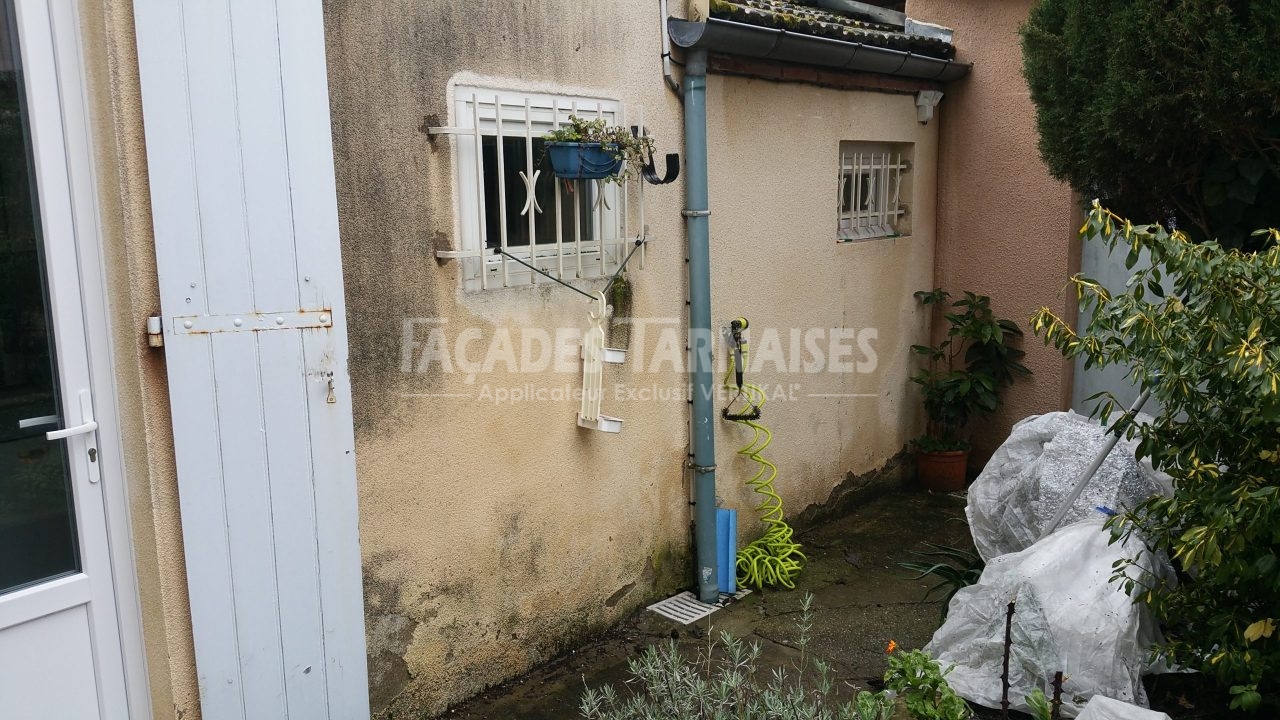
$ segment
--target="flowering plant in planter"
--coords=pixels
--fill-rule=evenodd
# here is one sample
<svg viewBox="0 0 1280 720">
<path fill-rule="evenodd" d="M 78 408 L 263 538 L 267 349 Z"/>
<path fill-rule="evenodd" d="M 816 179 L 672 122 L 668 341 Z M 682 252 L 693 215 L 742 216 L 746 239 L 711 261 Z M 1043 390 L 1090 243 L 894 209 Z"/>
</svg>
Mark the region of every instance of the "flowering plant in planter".
<svg viewBox="0 0 1280 720">
<path fill-rule="evenodd" d="M 611 126 L 602 118 L 590 120 L 571 114 L 568 124 L 544 134 L 542 138 L 547 144 L 547 153 L 556 176 L 565 179 L 620 179 L 642 172 L 653 152 L 653 140 L 646 134 L 635 135 L 625 126 Z"/>
<path fill-rule="evenodd" d="M 964 430 L 974 415 L 991 415 L 1001 404 L 1000 393 L 1018 376 L 1029 375 L 1031 371 L 1019 362 L 1025 352 L 1010 345 L 1010 341 L 1023 335 L 1014 321 L 996 317 L 990 306 L 990 297 L 966 291 L 963 298 L 951 302 L 950 294 L 940 289 L 915 292 L 915 297 L 928 308 L 950 305 L 951 311 L 942 314 L 949 326 L 945 338 L 936 345 L 913 345 L 911 351 L 926 358 L 928 363 L 910 379 L 921 388 L 928 421 L 927 433 L 914 442 L 920 454 L 951 453 L 959 464 L 959 486 L 963 487 L 963 470 L 970 444 Z"/>
</svg>

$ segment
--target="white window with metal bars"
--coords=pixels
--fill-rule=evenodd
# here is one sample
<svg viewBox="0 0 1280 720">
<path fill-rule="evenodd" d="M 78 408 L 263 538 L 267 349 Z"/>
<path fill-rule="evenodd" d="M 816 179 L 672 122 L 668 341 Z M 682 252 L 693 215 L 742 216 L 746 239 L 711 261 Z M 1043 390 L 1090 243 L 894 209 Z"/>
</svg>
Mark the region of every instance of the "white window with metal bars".
<svg viewBox="0 0 1280 720">
<path fill-rule="evenodd" d="M 837 238 L 841 242 L 910 235 L 909 211 L 912 190 L 911 173 L 913 145 L 908 143 L 842 142 L 840 146 Z"/>
<path fill-rule="evenodd" d="M 439 257 L 460 259 L 465 290 L 475 290 L 532 285 L 553 282 L 531 270 L 530 266 L 563 281 L 611 276 L 634 248 L 638 250 L 633 261 L 644 267 L 642 235 L 629 232 L 629 226 L 644 230 L 644 182 L 634 177 L 620 181 L 558 179 L 553 175 L 542 135 L 567 123 L 571 115 L 604 120 L 610 125 L 627 125 L 623 105 L 614 100 L 458 86 L 455 90 L 455 127 L 430 128 L 431 134 L 454 134 L 460 241 L 456 250 L 438 252 Z"/>
</svg>

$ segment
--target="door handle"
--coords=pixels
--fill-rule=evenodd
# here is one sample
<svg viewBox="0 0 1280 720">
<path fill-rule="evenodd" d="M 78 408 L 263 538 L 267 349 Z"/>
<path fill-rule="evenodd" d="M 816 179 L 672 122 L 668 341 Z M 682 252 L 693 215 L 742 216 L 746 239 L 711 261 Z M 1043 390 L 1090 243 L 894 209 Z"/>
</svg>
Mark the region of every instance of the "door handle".
<svg viewBox="0 0 1280 720">
<path fill-rule="evenodd" d="M 88 389 L 80 390 L 79 396 L 81 408 L 82 424 L 58 430 L 48 431 L 46 435 L 47 440 L 53 441 L 91 432 L 97 430 L 98 424 L 94 418 L 91 397 Z"/>
<path fill-rule="evenodd" d="M 59 415 L 48 415 L 18 420 L 18 425 L 19 429 L 24 429 L 58 423 L 61 419 Z"/>
<path fill-rule="evenodd" d="M 46 438 L 51 441 L 70 437 L 95 431 L 98 427 L 97 421 L 90 421 L 73 427 L 52 431 L 46 432 Z"/>
</svg>

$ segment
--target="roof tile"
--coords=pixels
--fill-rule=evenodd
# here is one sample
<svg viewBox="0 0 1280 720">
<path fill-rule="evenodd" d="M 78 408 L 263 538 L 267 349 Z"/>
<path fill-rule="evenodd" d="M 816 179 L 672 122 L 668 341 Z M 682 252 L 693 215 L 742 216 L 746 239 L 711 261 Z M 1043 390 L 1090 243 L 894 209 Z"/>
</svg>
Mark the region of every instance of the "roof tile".
<svg viewBox="0 0 1280 720">
<path fill-rule="evenodd" d="M 954 46 L 936 39 L 908 35 L 894 27 L 816 7 L 811 0 L 711 0 L 712 17 L 758 26 L 767 27 L 832 39 L 900 50 L 946 59 L 954 58 Z"/>
</svg>

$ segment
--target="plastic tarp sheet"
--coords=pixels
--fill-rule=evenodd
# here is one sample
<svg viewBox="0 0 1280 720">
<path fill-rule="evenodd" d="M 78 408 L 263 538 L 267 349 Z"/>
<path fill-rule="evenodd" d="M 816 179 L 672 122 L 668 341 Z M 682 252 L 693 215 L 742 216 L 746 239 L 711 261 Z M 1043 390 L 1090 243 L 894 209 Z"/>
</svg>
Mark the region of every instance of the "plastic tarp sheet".
<svg viewBox="0 0 1280 720">
<path fill-rule="evenodd" d="M 1165 574 L 1168 570 L 1137 540 L 1110 544 L 1110 532 L 1103 528 L 1104 517 L 1065 526 L 1028 549 L 990 559 L 977 583 L 960 590 L 950 603 L 948 617 L 925 650 L 944 667 L 955 665 L 947 680 L 959 695 L 986 707 L 999 707 L 1007 603 L 1016 599 L 1010 666 L 1010 700 L 1014 709 L 1028 711 L 1025 698 L 1037 687 L 1047 691 L 1047 683 L 1059 669 L 1070 677 L 1064 692 L 1063 716 L 1077 717 L 1089 697 L 1101 695 L 1145 706 L 1147 701 L 1141 681 L 1152 644 L 1159 639 L 1158 629 L 1144 606 L 1136 604 L 1110 579 L 1116 559 L 1139 558 L 1139 566 Z M 1131 567 L 1129 576 L 1142 580 Z"/>
<path fill-rule="evenodd" d="M 986 560 L 1031 547 L 1070 492 L 1082 471 L 1090 464 L 1107 438 L 1102 424 L 1069 411 L 1028 417 L 1014 426 L 1008 439 L 1002 444 L 968 491 L 967 515 L 977 551 Z M 1097 507 L 1123 512 L 1153 494 L 1172 492 L 1169 476 L 1153 471 L 1148 464 L 1135 461 L 1136 440 L 1121 439 L 1064 519 L 1062 525 L 1102 516 Z"/>
<path fill-rule="evenodd" d="M 1170 716 L 1164 713 L 1150 710 L 1102 696 L 1094 696 L 1077 720 L 1171 720 Z"/>
</svg>

